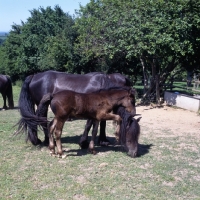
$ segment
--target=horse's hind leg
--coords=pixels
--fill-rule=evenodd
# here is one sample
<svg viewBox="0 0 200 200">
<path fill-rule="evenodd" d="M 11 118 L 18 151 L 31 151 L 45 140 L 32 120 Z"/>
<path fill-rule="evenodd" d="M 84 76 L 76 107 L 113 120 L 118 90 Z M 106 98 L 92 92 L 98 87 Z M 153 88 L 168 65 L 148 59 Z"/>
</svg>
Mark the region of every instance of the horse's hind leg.
<svg viewBox="0 0 200 200">
<path fill-rule="evenodd" d="M 40 117 L 46 117 L 47 119 L 48 107 L 51 99 L 51 95 L 49 94 L 45 94 L 47 95 L 44 95 L 38 106 L 36 111 L 36 115 Z M 47 123 L 48 122 L 44 123 L 43 122 L 42 127 L 45 135 L 44 144 L 44 145 L 48 146 L 49 144 L 49 135 L 47 125 L 48 127 Z"/>
<path fill-rule="evenodd" d="M 3 101 L 4 101 L 3 108 L 3 109 L 7 109 L 8 107 L 6 105 L 6 94 L 2 93 Z"/>
<path fill-rule="evenodd" d="M 96 154 L 96 151 L 94 149 L 95 139 L 98 131 L 99 121 L 97 120 L 93 120 L 93 124 L 92 137 L 89 145 L 89 149 L 88 149 L 91 153 Z"/>
</svg>

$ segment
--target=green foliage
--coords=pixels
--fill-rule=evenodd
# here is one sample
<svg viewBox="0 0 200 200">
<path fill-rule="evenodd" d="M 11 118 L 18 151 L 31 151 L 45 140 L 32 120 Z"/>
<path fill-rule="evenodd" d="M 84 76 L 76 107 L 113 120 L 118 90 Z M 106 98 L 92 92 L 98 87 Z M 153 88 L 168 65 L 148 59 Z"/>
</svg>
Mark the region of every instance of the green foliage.
<svg viewBox="0 0 200 200">
<path fill-rule="evenodd" d="M 146 60 L 150 61 L 152 57 L 165 60 L 170 56 L 175 56 L 179 58 L 187 54 L 194 54 L 193 42 L 191 39 L 191 27 L 199 27 L 199 13 L 197 9 L 199 6 L 199 2 L 194 2 L 182 0 L 176 1 L 159 1 L 155 0 L 151 1 L 139 0 L 133 1 L 121 1 L 117 0 L 113 1 L 107 0 L 99 0 L 97 1 L 91 1 L 85 8 L 81 8 L 79 13 L 80 17 L 76 21 L 76 26 L 78 27 L 79 37 L 79 41 L 78 46 L 83 53 L 89 60 L 92 56 L 96 57 L 107 56 L 112 60 L 116 55 L 124 57 L 130 60 L 134 57 L 139 57 L 144 56 Z M 158 64 L 162 67 L 162 62 Z M 191 15 L 196 16 L 191 18 Z"/>
<path fill-rule="evenodd" d="M 63 12 L 59 6 L 55 6 L 55 8 L 48 7 L 45 9 L 41 7 L 37 9 L 30 11 L 31 17 L 28 18 L 26 23 L 22 22 L 22 26 L 14 25 L 11 32 L 8 37 L 3 48 L 4 55 L 6 58 L 6 71 L 9 71 L 10 75 L 14 76 L 26 75 L 45 70 L 50 69 L 60 70 L 64 71 L 68 71 L 69 66 L 73 65 L 73 44 L 76 37 L 75 32 L 72 27 L 74 23 L 73 18 L 69 15 Z"/>
<path fill-rule="evenodd" d="M 82 7 L 79 12 L 79 17 L 76 21 L 75 25 L 79 34 L 76 49 L 82 55 L 83 63 L 96 59 L 100 65 L 104 67 L 104 71 L 126 71 L 126 68 L 133 68 L 127 72 L 133 74 L 138 71 L 138 66 L 143 68 L 143 73 L 148 74 L 147 80 L 151 77 L 151 81 L 148 92 L 149 96 L 155 89 L 155 80 L 158 75 L 160 82 L 158 83 L 161 87 L 171 73 L 177 66 L 192 69 L 196 66 L 200 67 L 200 60 L 198 56 L 199 52 L 200 39 L 199 32 L 200 12 L 199 14 L 200 4 L 198 1 L 182 0 L 172 1 L 154 0 L 150 1 L 142 0 L 129 1 L 111 0 L 92 0 L 86 7 Z M 142 65 L 139 65 L 140 60 Z"/>
<path fill-rule="evenodd" d="M 189 0 L 166 1 L 162 0 L 154 0 L 150 1 L 142 0 L 137 0 L 133 1 L 127 0 L 122 1 L 118 0 L 92 0 L 84 7 L 81 6 L 75 19 L 63 12 L 61 8 L 57 6 L 53 9 L 50 7 L 30 10 L 31 16 L 27 20 L 20 25 L 14 24 L 11 31 L 3 45 L 0 49 L 0 68 L 3 72 L 8 73 L 15 79 L 40 71 L 51 69 L 63 71 L 83 73 L 93 71 L 101 71 L 109 73 L 116 72 L 127 74 L 133 78 L 146 74 L 154 79 L 157 74 L 164 83 L 172 71 L 176 70 L 177 67 L 189 70 L 200 68 L 200 12 L 200 5 L 199 1 Z"/>
</svg>

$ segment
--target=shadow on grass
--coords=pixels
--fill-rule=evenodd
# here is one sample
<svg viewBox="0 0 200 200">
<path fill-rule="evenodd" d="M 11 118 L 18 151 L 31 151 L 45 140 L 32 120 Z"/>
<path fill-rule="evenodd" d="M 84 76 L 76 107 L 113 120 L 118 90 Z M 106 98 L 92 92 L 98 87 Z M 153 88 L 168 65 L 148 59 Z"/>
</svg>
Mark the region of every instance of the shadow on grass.
<svg viewBox="0 0 200 200">
<path fill-rule="evenodd" d="M 112 151 L 115 152 L 125 152 L 123 146 L 119 145 L 115 145 L 116 139 L 115 141 L 115 137 L 111 137 L 107 136 L 107 138 L 110 142 L 110 145 L 106 146 L 101 146 L 97 144 L 97 139 L 99 138 L 96 138 L 95 147 L 95 151 L 98 153 L 96 154 L 100 153 Z M 82 149 L 79 147 L 79 149 L 71 149 L 64 152 L 70 153 L 67 155 L 69 156 L 83 156 L 88 154 L 89 153 L 87 149 Z M 149 153 L 149 151 L 153 145 L 154 144 L 147 144 L 149 145 L 143 144 L 139 144 L 138 157 L 140 157 L 144 156 L 144 155 Z M 81 137 L 77 135 L 75 136 L 68 136 L 61 138 L 61 142 L 64 144 L 65 143 L 77 144 L 78 145 L 80 138 Z M 91 140 L 91 136 L 89 136 L 88 139 L 89 142 Z M 75 153 L 77 154 L 72 154 Z"/>
<path fill-rule="evenodd" d="M 149 151 L 153 145 L 154 144 L 147 144 L 149 145 L 145 144 L 146 145 L 142 144 L 139 144 L 139 153 L 138 157 L 144 156 L 144 155 L 149 153 Z"/>
<path fill-rule="evenodd" d="M 0 108 L 0 111 L 4 111 L 13 110 L 18 110 L 19 108 L 20 107 L 16 106 L 15 107 L 11 109 L 9 108 L 6 109 Z"/>
</svg>

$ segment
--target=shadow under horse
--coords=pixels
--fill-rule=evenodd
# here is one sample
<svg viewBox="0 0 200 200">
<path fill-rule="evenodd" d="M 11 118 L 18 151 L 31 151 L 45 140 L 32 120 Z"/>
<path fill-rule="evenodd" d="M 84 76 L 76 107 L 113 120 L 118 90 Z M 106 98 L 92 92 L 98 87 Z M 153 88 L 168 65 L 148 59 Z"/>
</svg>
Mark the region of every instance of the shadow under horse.
<svg viewBox="0 0 200 200">
<path fill-rule="evenodd" d="M 3 105 L 3 109 L 13 109 L 14 107 L 13 95 L 12 84 L 10 77 L 6 75 L 1 75 L 0 73 L 0 92 L 2 95 L 4 103 Z M 6 102 L 6 98 L 8 101 L 8 106 L 7 108 Z"/>
<path fill-rule="evenodd" d="M 27 76 L 22 86 L 19 99 L 19 107 L 21 118 L 18 123 L 18 131 L 23 127 L 21 126 L 26 126 L 27 134 L 27 138 L 33 145 L 37 145 L 41 143 L 41 141 L 38 137 L 37 130 L 37 125 L 33 126 L 29 119 L 36 114 L 35 105 L 38 106 L 41 100 L 44 95 L 49 93 L 53 95 L 57 92 L 65 90 L 69 90 L 81 93 L 88 93 L 97 91 L 101 89 L 107 89 L 115 87 L 130 86 L 132 85 L 129 79 L 123 75 L 118 73 L 108 74 L 109 75 L 99 72 L 94 72 L 82 75 L 80 74 L 70 74 L 62 72 L 52 71 L 46 71 L 33 75 Z M 106 121 L 100 121 L 100 130 L 99 143 L 107 142 L 105 130 L 106 126 Z M 49 138 L 47 129 L 47 125 L 44 124 L 44 133 L 45 135 L 44 144 L 47 145 L 49 144 Z M 48 108 L 44 107 L 43 117 L 47 118 Z"/>
</svg>

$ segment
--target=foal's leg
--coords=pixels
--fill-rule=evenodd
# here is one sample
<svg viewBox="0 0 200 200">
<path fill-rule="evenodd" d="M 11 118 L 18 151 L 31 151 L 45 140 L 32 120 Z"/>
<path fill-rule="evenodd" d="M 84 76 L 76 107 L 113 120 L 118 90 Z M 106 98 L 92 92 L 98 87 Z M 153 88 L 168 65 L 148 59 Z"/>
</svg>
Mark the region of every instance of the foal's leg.
<svg viewBox="0 0 200 200">
<path fill-rule="evenodd" d="M 63 152 L 62 148 L 61 139 L 62 131 L 65 121 L 61 120 L 57 120 L 55 132 L 55 137 L 57 149 L 57 154 L 60 156 L 58 157 L 62 157 Z"/>
<path fill-rule="evenodd" d="M 50 122 L 49 127 L 49 146 L 50 154 L 56 155 L 55 154 L 55 146 L 53 134 L 56 127 L 56 120 L 54 119 Z"/>
<path fill-rule="evenodd" d="M 59 157 L 62 157 L 63 152 L 62 149 L 61 139 L 62 131 L 65 121 L 59 120 L 54 118 L 54 120 L 50 123 L 49 138 L 49 146 L 50 152 L 51 154 L 55 154 L 55 145 L 54 141 L 53 132 L 55 132 L 55 137 L 57 149 L 57 155 L 58 153 Z"/>
<path fill-rule="evenodd" d="M 97 120 L 93 120 L 93 125 L 92 136 L 89 146 L 89 151 L 94 154 L 96 154 L 95 150 L 94 149 L 95 139 L 98 131 L 99 121 Z"/>
<path fill-rule="evenodd" d="M 99 116 L 103 118 L 101 119 L 108 120 L 114 120 L 118 123 L 117 124 L 115 135 L 119 135 L 121 123 L 122 122 L 122 118 L 118 115 L 111 113 L 107 113 L 107 114 L 102 115 L 104 116 Z"/>
</svg>

